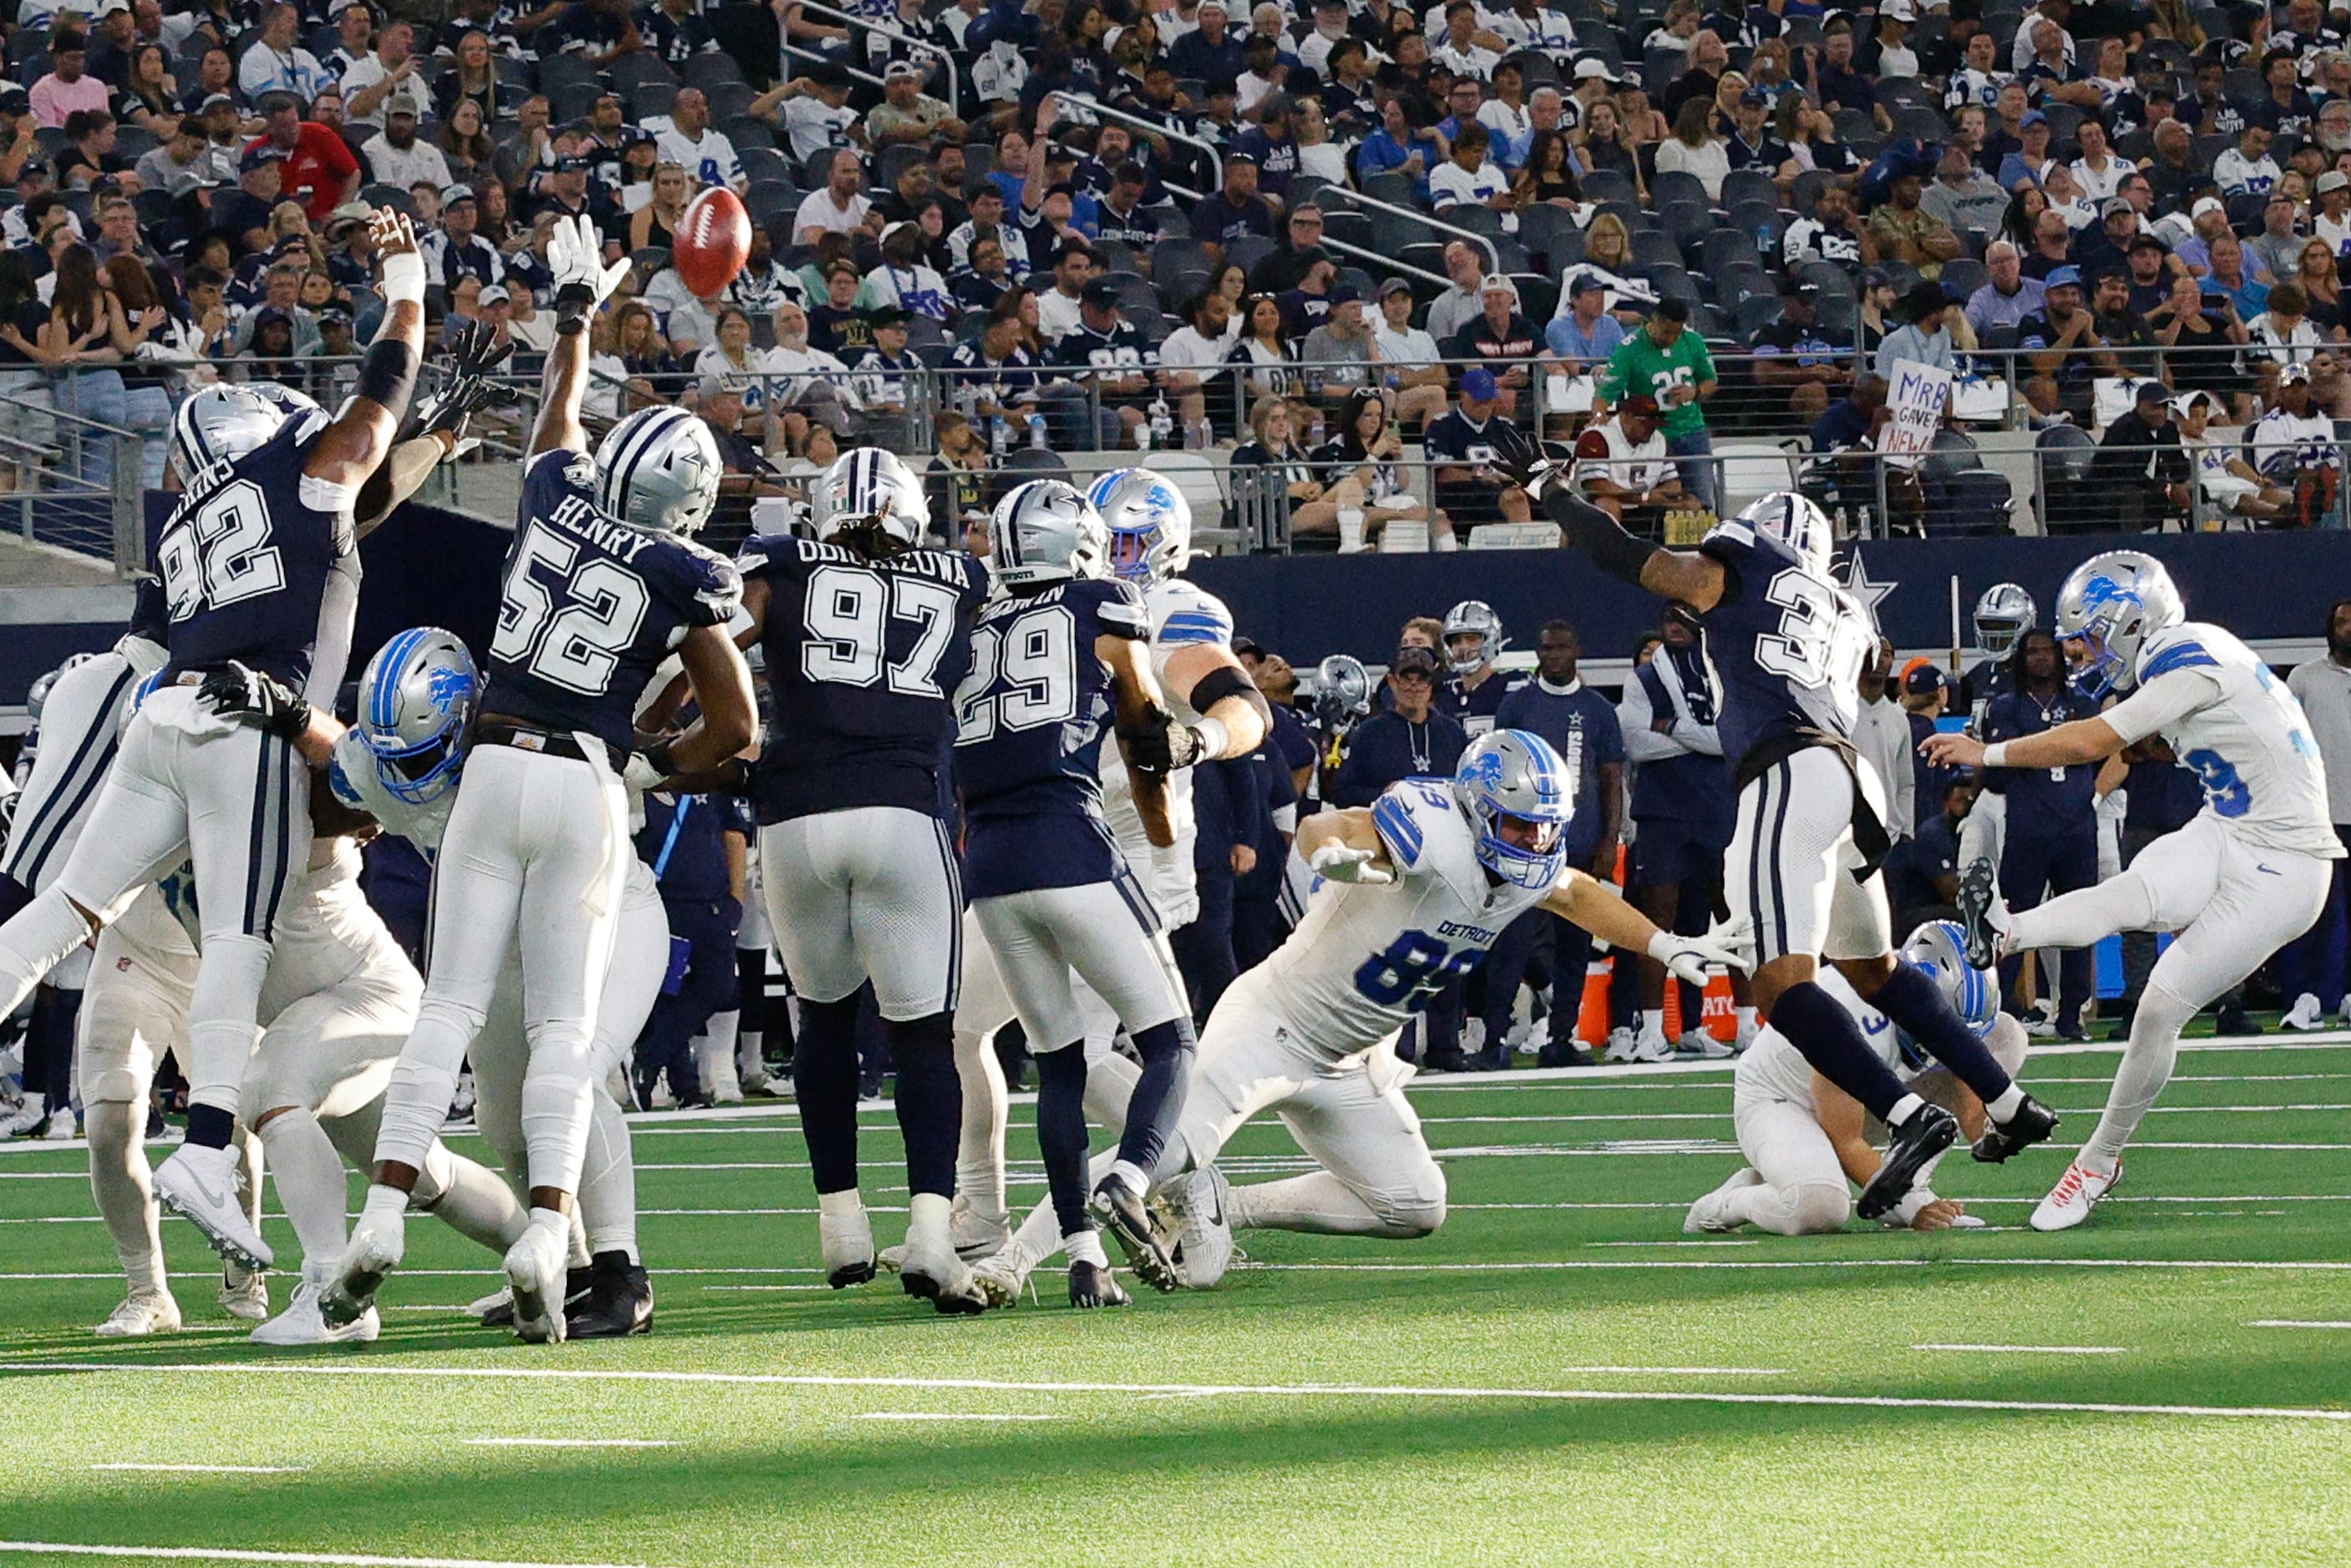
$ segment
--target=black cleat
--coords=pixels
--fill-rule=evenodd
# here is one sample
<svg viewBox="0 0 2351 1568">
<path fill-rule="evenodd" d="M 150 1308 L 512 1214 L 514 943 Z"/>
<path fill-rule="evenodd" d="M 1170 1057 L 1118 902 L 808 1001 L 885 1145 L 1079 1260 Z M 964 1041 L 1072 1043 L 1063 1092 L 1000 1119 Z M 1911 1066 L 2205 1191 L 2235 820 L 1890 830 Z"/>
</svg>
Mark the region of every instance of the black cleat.
<svg viewBox="0 0 2351 1568">
<path fill-rule="evenodd" d="M 1893 1130 L 1884 1163 L 1862 1191 L 1855 1210 L 1863 1220 L 1876 1220 L 1895 1208 L 1911 1190 L 1922 1168 L 1954 1143 L 1959 1130 L 1957 1120 L 1947 1111 L 1930 1103 L 1923 1103 L 1907 1122 Z"/>
<path fill-rule="evenodd" d="M 1544 1068 L 1573 1067 L 1588 1067 L 1595 1064 L 1593 1057 L 1579 1046 L 1573 1044 L 1562 1045 L 1547 1043 L 1537 1054 L 1537 1066 Z"/>
<path fill-rule="evenodd" d="M 1132 1303 L 1132 1296 L 1117 1282 L 1111 1269 L 1084 1262 L 1071 1264 L 1068 1277 L 1071 1305 L 1081 1309 L 1126 1306 Z"/>
<path fill-rule="evenodd" d="M 1155 1290 L 1172 1293 L 1180 1284 L 1172 1260 L 1144 1201 L 1117 1179 L 1108 1177 L 1093 1190 L 1088 1208 L 1097 1222 L 1119 1242 L 1134 1272 Z"/>
<path fill-rule="evenodd" d="M 567 1314 L 577 1310 L 585 1303 L 593 1284 L 593 1264 L 587 1266 L 572 1266 L 568 1270 L 565 1304 Z M 511 1330 L 516 1323 L 512 1301 L 508 1300 L 488 1309 L 478 1321 L 483 1327 Z"/>
<path fill-rule="evenodd" d="M 1469 1055 L 1467 1060 L 1468 1069 L 1477 1072 L 1499 1072 L 1513 1070 L 1514 1054 L 1509 1046 L 1501 1045 Z"/>
<path fill-rule="evenodd" d="M 2262 1032 L 2261 1026 L 2251 1017 L 2240 1002 L 2222 1005 L 2216 1015 L 2215 1036 L 2259 1036 Z"/>
<path fill-rule="evenodd" d="M 2005 1123 L 1991 1123 L 1971 1147 L 1972 1158 L 1980 1163 L 2000 1163 L 2027 1147 L 2049 1139 L 2060 1123 L 2057 1114 L 2028 1094 L 2018 1110 Z"/>
<path fill-rule="evenodd" d="M 1964 956 L 1970 966 L 1980 970 L 1992 968 L 1998 960 L 1997 935 L 1991 921 L 1991 911 L 1996 896 L 1994 867 L 1989 858 L 1980 858 L 1970 863 L 1961 873 L 1956 901 L 1962 933 Z"/>
<path fill-rule="evenodd" d="M 584 1299 L 568 1305 L 567 1335 L 571 1338 L 624 1337 L 649 1332 L 653 1316 L 653 1297 L 647 1271 L 621 1251 L 597 1253 L 590 1268 L 590 1282 Z"/>
</svg>

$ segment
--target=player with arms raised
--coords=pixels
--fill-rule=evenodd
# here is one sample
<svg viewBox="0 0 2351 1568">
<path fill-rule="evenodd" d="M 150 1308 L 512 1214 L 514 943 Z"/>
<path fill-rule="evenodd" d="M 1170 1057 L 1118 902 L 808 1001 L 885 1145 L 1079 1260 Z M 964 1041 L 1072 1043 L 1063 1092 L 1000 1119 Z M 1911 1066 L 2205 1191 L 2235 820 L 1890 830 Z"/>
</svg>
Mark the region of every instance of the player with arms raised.
<svg viewBox="0 0 2351 1568">
<path fill-rule="evenodd" d="M 362 486 L 389 452 L 413 391 L 423 347 L 424 270 L 408 219 L 384 209 L 370 219 L 381 258 L 384 323 L 360 369 L 355 394 L 334 418 L 312 407 L 293 412 L 248 390 L 243 398 L 192 397 L 174 416 L 169 469 L 183 498 L 163 525 L 153 556 L 166 595 L 170 657 L 156 690 L 138 709 L 73 855 L 52 883 L 0 929 L 0 1013 L 11 1012 L 37 981 L 185 856 L 192 857 L 204 927 L 204 956 L 190 1007 L 188 1139 L 154 1174 L 157 1198 L 194 1222 L 219 1252 L 251 1266 L 266 1265 L 272 1254 L 238 1200 L 230 1141 L 278 909 L 311 841 L 306 770 L 288 742 L 265 729 L 224 719 L 219 703 L 271 701 L 262 686 L 329 702 L 342 680 L 358 584 L 353 516 Z"/>
<path fill-rule="evenodd" d="M 2057 598 L 2056 634 L 2073 667 L 2074 687 L 2094 699 L 2122 695 L 2105 713 L 1990 746 L 1965 735 L 1931 735 L 1923 744 L 1928 759 L 1944 765 L 2035 768 L 2092 763 L 2155 739 L 2203 783 L 2206 808 L 2185 826 L 2147 846 L 2120 875 L 2017 914 L 1995 905 L 1977 942 L 1999 952 L 2091 945 L 2120 930 L 2175 931 L 2149 974 L 2104 1115 L 2087 1144 L 2030 1218 L 2034 1229 L 2056 1231 L 2080 1223 L 2119 1179 L 2123 1147 L 2169 1078 L 2182 1026 L 2318 919 L 2342 846 L 2334 831 L 2323 763 L 2298 701 L 2253 651 L 2220 627 L 2186 620 L 2181 595 L 2159 561 L 2133 550 L 2095 556 L 2070 575 Z"/>
<path fill-rule="evenodd" d="M 1755 1005 L 1815 1069 L 1893 1129 L 1886 1158 L 1858 1200 L 1863 1218 L 1877 1218 L 1902 1199 L 1921 1168 L 1958 1136 L 1952 1116 L 1908 1090 L 1868 1045 L 1852 1014 L 1816 982 L 1819 963 L 1832 962 L 1864 998 L 1951 1068 L 1987 1106 L 1994 1126 L 1974 1147 L 1977 1158 L 1995 1160 L 2051 1135 L 2057 1118 L 2016 1085 L 1923 971 L 1896 961 L 1879 863 L 1889 846 L 1882 785 L 1853 748 L 1858 673 L 1876 638 L 1865 611 L 1831 576 L 1832 524 L 1814 504 L 1789 492 L 1768 495 L 1711 528 L 1697 551 L 1673 551 L 1631 537 L 1612 516 L 1573 493 L 1572 471 L 1552 463 L 1520 438 L 1506 456 L 1571 542 L 1606 572 L 1695 611 L 1725 689 L 1719 727 L 1726 757 L 1733 758 L 1739 812 L 1725 877 L 1733 921 L 1756 946 Z"/>
<path fill-rule="evenodd" d="M 877 1260 L 856 1170 L 859 993 L 870 980 L 891 1048 L 911 1194 L 902 1283 L 945 1313 L 977 1313 L 987 1306 L 949 1238 L 961 1106 L 952 1026 L 961 972 L 962 875 L 947 826 L 944 766 L 950 736 L 949 697 L 970 663 L 970 620 L 987 587 L 985 568 L 967 553 L 921 548 L 930 514 L 921 482 L 893 452 L 868 447 L 841 456 L 818 483 L 816 539 L 756 535 L 739 555 L 752 628 L 744 640 L 761 640 L 781 743 L 765 749 L 753 773 L 763 888 L 781 958 L 802 1006 L 792 1070 L 820 1208 L 820 1231 L 827 1278 L 837 1289 L 872 1279 Z"/>
<path fill-rule="evenodd" d="M 956 773 L 967 815 L 969 886 L 975 917 L 1025 1029 L 1039 1067 L 1038 1135 L 1063 1247 L 1070 1252 L 1070 1298 L 1079 1307 L 1125 1304 L 1093 1229 L 1096 1217 L 1108 1224 L 1145 1281 L 1167 1290 L 1177 1283 L 1142 1202 L 1144 1180 L 1104 1180 L 1088 1210 L 1085 1022 L 1070 980 L 1073 969 L 1111 1008 L 1145 1064 L 1129 1099 L 1118 1161 L 1139 1177 L 1155 1168 L 1180 1111 L 1195 1044 L 1188 1003 L 1157 916 L 1112 837 L 1102 814 L 1102 742 L 1113 720 L 1135 753 L 1165 763 L 1169 720 L 1149 666 L 1147 611 L 1134 586 L 1104 576 L 1108 533 L 1093 506 L 1068 483 L 1042 480 L 1019 486 L 998 503 L 991 522 L 991 570 L 1004 595 L 982 609 L 974 632 L 972 670 L 956 694 Z M 1146 776 L 1145 790 L 1160 791 L 1165 771 Z"/>
<path fill-rule="evenodd" d="M 647 409 L 616 425 L 589 459 L 579 417 L 587 380 L 587 321 L 626 270 L 603 267 L 592 223 L 559 223 L 548 256 L 557 287 L 557 337 L 547 361 L 544 405 L 531 447 L 481 709 L 439 859 L 425 997 L 387 1094 L 367 1204 L 322 1303 L 329 1324 L 358 1315 L 402 1252 L 403 1214 L 469 1045 L 484 1024 L 510 943 L 519 942 L 530 1058 L 521 1094 L 533 1222 L 505 1259 L 517 1334 L 531 1341 L 562 1339 L 571 1219 L 590 1130 L 594 1028 L 631 857 L 623 777 L 641 785 L 716 766 L 751 743 L 757 723 L 747 668 L 725 630 L 740 597 L 730 563 L 689 542 L 715 506 L 721 464 L 707 427 L 682 409 Z M 675 649 L 703 716 L 684 736 L 633 753 L 632 708 L 658 665 Z"/>
</svg>

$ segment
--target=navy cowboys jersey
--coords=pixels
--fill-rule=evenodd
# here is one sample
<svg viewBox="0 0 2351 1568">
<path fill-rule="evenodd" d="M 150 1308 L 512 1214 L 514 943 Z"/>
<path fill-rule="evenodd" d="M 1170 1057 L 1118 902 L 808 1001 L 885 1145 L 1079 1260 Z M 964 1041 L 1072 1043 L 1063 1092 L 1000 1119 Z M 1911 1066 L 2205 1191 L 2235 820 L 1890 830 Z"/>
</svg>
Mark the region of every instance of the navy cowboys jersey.
<svg viewBox="0 0 2351 1568">
<path fill-rule="evenodd" d="M 1158 354 L 1140 329 L 1133 324 L 1121 319 L 1108 333 L 1097 333 L 1081 323 L 1065 334 L 1049 351 L 1045 363 L 1057 369 L 1107 372 L 1119 379 L 1158 365 Z M 1134 400 L 1133 394 L 1123 400 Z"/>
<path fill-rule="evenodd" d="M 971 670 L 955 694 L 956 769 L 967 822 L 967 886 L 974 898 L 1113 880 L 1123 866 L 1104 816 L 1100 776 L 1102 743 L 1114 719 L 1113 680 L 1094 650 L 1102 635 L 1148 641 L 1151 622 L 1138 590 L 1123 580 L 1089 578 L 995 600 L 982 609 L 973 632 Z"/>
<path fill-rule="evenodd" d="M 601 513 L 593 500 L 594 466 L 586 453 L 556 448 L 531 459 L 526 469 L 515 538 L 505 566 L 500 619 L 490 644 L 481 711 L 505 715 L 559 732 L 588 731 L 622 753 L 632 749 L 634 708 L 657 667 L 694 627 L 726 625 L 740 603 L 740 580 L 729 561 L 683 538 L 629 526 Z"/>
<path fill-rule="evenodd" d="M 749 538 L 737 560 L 745 577 L 769 585 L 761 647 L 777 711 L 775 727 L 754 772 L 753 797 L 762 826 L 825 812 L 883 805 L 939 815 L 941 771 L 949 727 L 948 699 L 971 663 L 971 618 L 987 589 L 987 576 L 977 559 L 961 552 L 917 550 L 874 561 L 841 546 L 784 535 Z"/>
<path fill-rule="evenodd" d="M 1819 733 L 1849 742 L 1858 711 L 1857 678 L 1876 639 L 1868 614 L 1843 587 L 1815 571 L 1792 547 L 1734 519 L 1719 523 L 1708 533 L 1698 548 L 1725 567 L 1723 597 L 1700 618 L 1708 657 L 1723 696 L 1718 728 L 1725 756 L 1737 764 L 1759 743 Z"/>
<path fill-rule="evenodd" d="M 289 417 L 270 440 L 239 458 L 214 462 L 195 475 L 152 542 L 151 559 L 162 584 L 169 622 L 167 678 L 237 660 L 308 692 L 314 660 L 323 640 L 333 668 L 320 672 L 330 686 L 340 684 L 356 600 L 357 572 L 351 510 L 356 490 L 304 476 L 314 441 L 331 425 L 330 416 L 311 409 Z"/>
<path fill-rule="evenodd" d="M 1465 733 L 1472 738 L 1490 732 L 1495 726 L 1495 716 L 1507 692 L 1527 686 L 1530 677 L 1510 675 L 1497 668 L 1474 689 L 1468 688 L 1459 677 L 1448 677 L 1437 692 L 1436 708 L 1461 724 Z"/>
</svg>

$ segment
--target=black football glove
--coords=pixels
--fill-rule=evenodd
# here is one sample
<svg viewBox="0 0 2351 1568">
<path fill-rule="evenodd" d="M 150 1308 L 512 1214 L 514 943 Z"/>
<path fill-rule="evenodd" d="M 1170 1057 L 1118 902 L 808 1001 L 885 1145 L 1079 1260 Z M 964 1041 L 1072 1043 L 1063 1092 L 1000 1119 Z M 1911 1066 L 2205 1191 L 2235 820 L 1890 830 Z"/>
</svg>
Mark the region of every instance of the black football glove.
<svg viewBox="0 0 2351 1568">
<path fill-rule="evenodd" d="M 1573 472 L 1573 458 L 1554 446 L 1531 438 L 1512 424 L 1505 422 L 1497 427 L 1490 437 L 1493 452 L 1492 465 L 1514 484 L 1526 491 L 1531 500 L 1539 500 L 1546 485 L 1565 481 Z"/>
<path fill-rule="evenodd" d="M 199 698 L 217 714 L 235 717 L 289 742 L 309 728 L 311 707 L 300 695 L 272 676 L 234 660 L 206 677 L 199 690 Z"/>
<path fill-rule="evenodd" d="M 1203 759 L 1206 749 L 1196 728 L 1175 722 L 1171 713 L 1164 708 L 1154 708 L 1144 728 L 1120 732 L 1132 765 L 1145 771 L 1164 774 L 1192 766 Z"/>
<path fill-rule="evenodd" d="M 461 441 L 466 418 L 483 408 L 515 401 L 519 394 L 510 386 L 491 379 L 499 366 L 508 360 L 515 350 L 512 341 L 500 342 L 494 328 L 480 320 L 465 321 L 451 348 L 452 378 L 444 388 L 422 400 L 417 407 L 417 437 L 429 436 L 445 430 L 454 431 Z"/>
</svg>

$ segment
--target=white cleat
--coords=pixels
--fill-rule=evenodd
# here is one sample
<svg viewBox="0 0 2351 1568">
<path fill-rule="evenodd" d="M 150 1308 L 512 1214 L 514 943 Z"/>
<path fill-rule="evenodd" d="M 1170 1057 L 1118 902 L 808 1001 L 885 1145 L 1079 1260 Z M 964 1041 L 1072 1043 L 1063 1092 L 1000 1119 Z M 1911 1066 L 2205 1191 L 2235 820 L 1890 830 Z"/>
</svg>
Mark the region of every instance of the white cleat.
<svg viewBox="0 0 2351 1568">
<path fill-rule="evenodd" d="M 546 1226 L 533 1222 L 506 1254 L 503 1266 L 512 1293 L 515 1332 L 526 1344 L 559 1343 L 565 1338 L 567 1324 L 568 1238 Z"/>
<path fill-rule="evenodd" d="M 1215 1287 L 1228 1270 L 1236 1251 L 1227 1214 L 1228 1182 L 1219 1168 L 1210 1164 L 1167 1186 L 1161 1202 L 1176 1231 L 1172 1257 L 1178 1280 L 1188 1290 L 1204 1290 Z"/>
<path fill-rule="evenodd" d="M 1717 1189 L 1704 1195 L 1692 1204 L 1683 1225 L 1684 1233 L 1727 1233 L 1739 1230 L 1743 1222 L 1732 1217 L 1728 1210 L 1729 1197 L 1736 1191 L 1761 1184 L 1763 1179 L 1753 1168 L 1742 1168 Z"/>
<path fill-rule="evenodd" d="M 384 1279 L 400 1265 L 404 1251 L 404 1215 L 371 1215 L 364 1210 L 353 1227 L 350 1240 L 340 1258 L 330 1268 L 319 1296 L 323 1321 L 330 1327 L 349 1324 L 373 1311 L 374 1298 Z"/>
<path fill-rule="evenodd" d="M 1674 1053 L 1684 1059 L 1728 1060 L 1735 1054 L 1732 1046 L 1717 1039 L 1711 1033 L 1701 1026 L 1685 1031 L 1674 1043 Z"/>
<path fill-rule="evenodd" d="M 939 1314 L 950 1315 L 976 1314 L 985 1310 L 991 1300 L 976 1281 L 973 1271 L 951 1248 L 909 1233 L 898 1273 L 906 1294 L 931 1301 Z"/>
<path fill-rule="evenodd" d="M 1636 1040 L 1629 1058 L 1632 1062 L 1650 1064 L 1671 1062 L 1675 1059 L 1672 1047 L 1666 1039 L 1661 1029 L 1651 1029 L 1646 1023 Z"/>
<path fill-rule="evenodd" d="M 219 1304 L 233 1317 L 256 1323 L 264 1322 L 269 1315 L 269 1295 L 266 1274 L 232 1262 L 224 1264 L 223 1281 L 218 1293 Z"/>
<path fill-rule="evenodd" d="M 837 1217 L 825 1212 L 820 1215 L 820 1251 L 828 1284 L 836 1290 L 867 1282 L 875 1277 L 876 1258 L 870 1220 L 862 1206 L 852 1213 Z"/>
<path fill-rule="evenodd" d="M 2324 1011 L 2315 993 L 2304 992 L 2297 997 L 2291 1010 L 2285 1013 L 2282 1022 L 2286 1028 L 2303 1032 L 2315 1031 L 2326 1026 Z"/>
<path fill-rule="evenodd" d="M 235 1150 L 183 1144 L 153 1172 L 152 1184 L 155 1196 L 162 1206 L 192 1221 L 221 1257 L 254 1269 L 266 1269 L 275 1256 L 247 1215 L 239 1190 L 240 1162 Z"/>
<path fill-rule="evenodd" d="M 2111 1173 L 2102 1177 L 2085 1168 L 2077 1158 L 2030 1216 L 2030 1225 L 2038 1231 L 2052 1232 L 2077 1226 L 2089 1217 L 2091 1211 L 2117 1184 L 2123 1168 L 2119 1160 Z"/>
<path fill-rule="evenodd" d="M 1012 1245 L 974 1265 L 969 1270 L 972 1282 L 990 1307 L 1003 1309 L 1014 1306 L 1027 1292 L 1029 1279 L 1034 1266 Z"/>
<path fill-rule="evenodd" d="M 49 1116 L 40 1137 L 48 1141 L 70 1141 L 81 1136 L 76 1116 L 70 1106 L 59 1106 Z"/>
<path fill-rule="evenodd" d="M 39 1096 L 27 1096 L 22 1103 L 0 1117 L 0 1140 L 12 1140 L 34 1136 L 45 1124 L 47 1116 L 44 1100 Z"/>
<path fill-rule="evenodd" d="M 1622 1064 L 1635 1061 L 1637 1039 L 1632 1028 L 1620 1026 L 1611 1029 L 1604 1054 L 1605 1062 Z"/>
<path fill-rule="evenodd" d="M 965 1197 L 956 1197 L 950 1212 L 949 1237 L 959 1256 L 968 1262 L 992 1255 L 1002 1250 L 1011 1238 L 1009 1216 L 999 1211 L 992 1217 L 978 1210 Z"/>
<path fill-rule="evenodd" d="M 99 1337 L 138 1337 L 181 1331 L 183 1323 L 175 1300 L 167 1293 L 133 1292 L 92 1332 Z"/>
<path fill-rule="evenodd" d="M 381 1320 L 377 1310 L 372 1304 L 349 1323 L 332 1326 L 325 1322 L 319 1305 L 329 1270 L 316 1268 L 306 1262 L 302 1280 L 285 1311 L 255 1329 L 248 1337 L 252 1344 L 277 1346 L 303 1346 L 335 1344 L 371 1343 L 381 1335 Z"/>
<path fill-rule="evenodd" d="M 503 1285 L 497 1291 L 469 1303 L 465 1309 L 467 1314 L 480 1323 L 495 1314 L 503 1316 L 511 1314 L 512 1294 L 510 1289 Z"/>
</svg>

